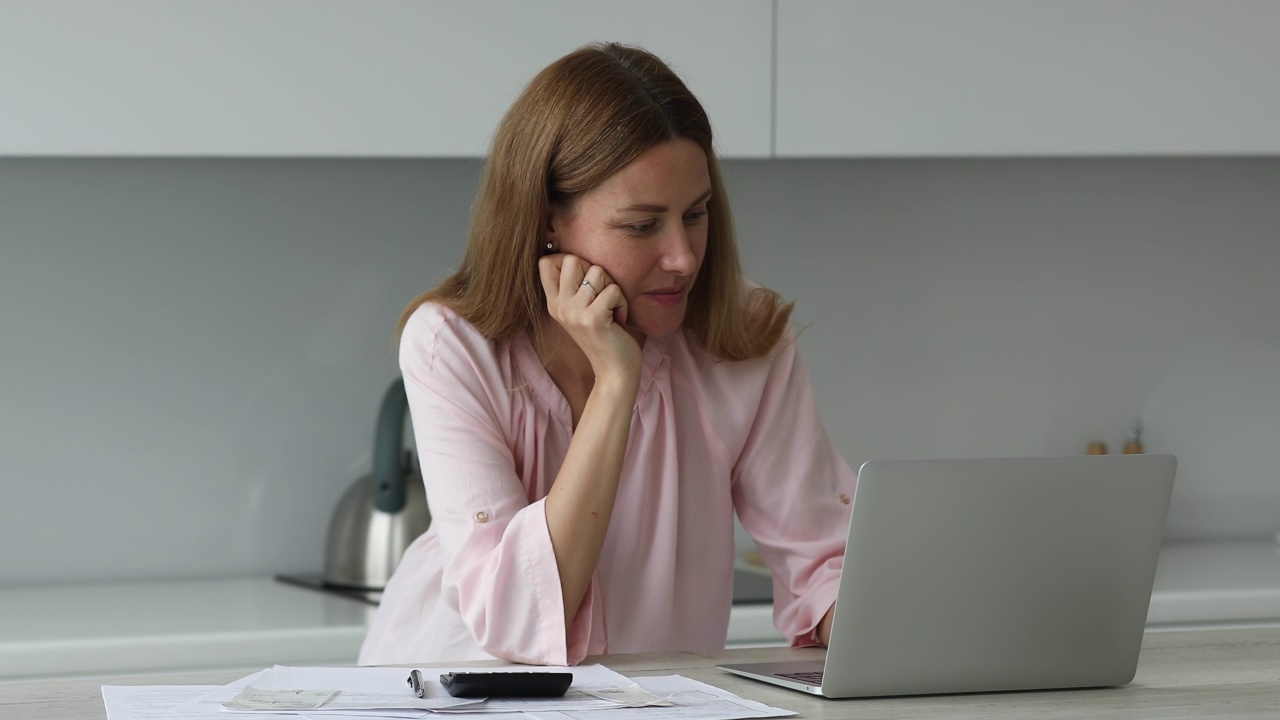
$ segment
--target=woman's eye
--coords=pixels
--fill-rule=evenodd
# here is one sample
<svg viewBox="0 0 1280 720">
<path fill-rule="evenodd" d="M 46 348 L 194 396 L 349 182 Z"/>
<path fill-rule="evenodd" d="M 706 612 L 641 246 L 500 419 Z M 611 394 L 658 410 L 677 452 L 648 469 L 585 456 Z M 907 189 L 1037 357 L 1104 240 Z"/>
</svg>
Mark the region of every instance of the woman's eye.
<svg viewBox="0 0 1280 720">
<path fill-rule="evenodd" d="M 647 223 L 630 224 L 626 226 L 630 231 L 636 234 L 645 234 L 651 231 L 655 226 L 655 224 L 651 222 L 645 222 Z"/>
<path fill-rule="evenodd" d="M 697 211 L 693 211 L 685 214 L 684 218 L 685 222 L 691 224 L 696 223 L 703 219 L 707 214 L 707 210 L 701 210 Z"/>
</svg>

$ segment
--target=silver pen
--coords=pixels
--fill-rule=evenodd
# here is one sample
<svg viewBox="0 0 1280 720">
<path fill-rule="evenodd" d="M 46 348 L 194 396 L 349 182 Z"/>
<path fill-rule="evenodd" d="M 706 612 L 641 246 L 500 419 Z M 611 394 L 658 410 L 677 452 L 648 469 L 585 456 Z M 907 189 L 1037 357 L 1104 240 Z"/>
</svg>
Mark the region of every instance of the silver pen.
<svg viewBox="0 0 1280 720">
<path fill-rule="evenodd" d="M 421 670 L 413 669 L 410 674 L 407 681 L 409 685 L 413 690 L 418 698 L 426 698 L 426 686 L 422 675 Z"/>
</svg>

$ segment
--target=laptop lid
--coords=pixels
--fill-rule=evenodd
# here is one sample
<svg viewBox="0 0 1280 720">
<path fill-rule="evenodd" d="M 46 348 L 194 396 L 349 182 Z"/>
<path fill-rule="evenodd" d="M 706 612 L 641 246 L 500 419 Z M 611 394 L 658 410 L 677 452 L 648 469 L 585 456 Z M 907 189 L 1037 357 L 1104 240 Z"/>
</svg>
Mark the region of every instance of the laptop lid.
<svg viewBox="0 0 1280 720">
<path fill-rule="evenodd" d="M 1177 464 L 1170 454 L 1095 457 L 885 461 L 866 462 L 859 471 L 834 623 L 821 684 L 821 694 L 830 697 L 976 692 L 1123 685 L 1134 677 Z"/>
</svg>

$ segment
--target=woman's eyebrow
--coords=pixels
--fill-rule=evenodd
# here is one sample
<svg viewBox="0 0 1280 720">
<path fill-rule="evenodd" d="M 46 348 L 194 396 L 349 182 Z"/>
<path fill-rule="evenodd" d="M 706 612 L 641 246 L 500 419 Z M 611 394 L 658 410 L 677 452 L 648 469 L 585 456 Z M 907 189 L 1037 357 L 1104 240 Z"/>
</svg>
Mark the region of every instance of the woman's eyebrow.
<svg viewBox="0 0 1280 720">
<path fill-rule="evenodd" d="M 635 211 L 660 213 L 665 212 L 669 209 L 665 206 L 650 204 L 636 204 L 618 209 L 618 212 L 626 212 Z M 690 204 L 691 208 L 709 199 L 712 194 L 712 190 L 708 189 Z"/>
</svg>

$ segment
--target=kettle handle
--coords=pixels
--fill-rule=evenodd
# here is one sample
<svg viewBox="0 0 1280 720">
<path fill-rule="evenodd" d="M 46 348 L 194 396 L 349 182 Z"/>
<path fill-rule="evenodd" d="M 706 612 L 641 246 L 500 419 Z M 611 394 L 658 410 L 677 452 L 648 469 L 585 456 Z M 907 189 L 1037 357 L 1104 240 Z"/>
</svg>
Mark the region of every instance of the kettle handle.
<svg viewBox="0 0 1280 720">
<path fill-rule="evenodd" d="M 399 378 L 392 383 L 384 395 L 380 408 L 374 439 L 372 476 L 374 488 L 374 505 L 380 512 L 393 513 L 401 512 L 406 503 L 405 476 L 409 469 L 402 461 L 404 421 L 408 408 L 408 401 L 403 378 Z"/>
</svg>

